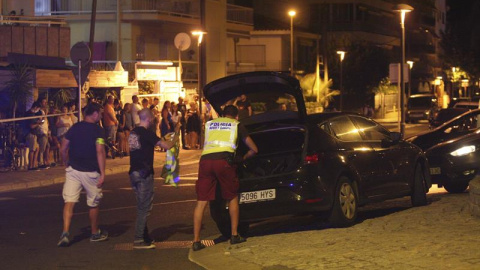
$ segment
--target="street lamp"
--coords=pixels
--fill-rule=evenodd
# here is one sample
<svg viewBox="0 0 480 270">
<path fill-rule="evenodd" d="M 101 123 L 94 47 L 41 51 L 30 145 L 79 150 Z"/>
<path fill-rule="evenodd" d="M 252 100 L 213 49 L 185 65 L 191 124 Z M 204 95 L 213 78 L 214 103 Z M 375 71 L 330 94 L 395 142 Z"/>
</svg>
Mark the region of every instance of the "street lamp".
<svg viewBox="0 0 480 270">
<path fill-rule="evenodd" d="M 203 38 L 203 34 L 204 35 L 208 33 L 203 31 L 197 30 L 191 32 L 193 36 L 197 36 L 198 38 L 198 44 L 197 42 L 198 48 L 198 82 L 199 106 L 198 111 L 199 109 L 199 116 L 202 117 L 202 101 L 203 95 L 202 88 L 204 84 L 203 78 L 204 74 L 204 70 L 202 69 L 202 65 L 201 61 L 203 56 L 202 53 L 202 46 L 201 46 Z"/>
<path fill-rule="evenodd" d="M 293 41 L 293 18 L 296 14 L 296 12 L 295 10 L 291 10 L 287 13 L 290 17 L 290 72 L 291 76 L 294 76 L 293 61 L 294 54 Z"/>
<path fill-rule="evenodd" d="M 346 52 L 341 50 L 337 51 L 337 53 L 338 55 L 339 53 L 340 61 L 340 103 L 339 108 L 341 112 L 343 109 L 343 91 L 344 93 L 343 86 L 343 62 Z"/>
<path fill-rule="evenodd" d="M 407 61 L 407 63 L 409 66 L 409 81 L 408 96 L 409 98 L 411 95 L 411 82 L 412 80 L 411 75 L 411 71 L 413 67 L 414 61 Z"/>
<path fill-rule="evenodd" d="M 401 120 L 400 131 L 402 138 L 405 133 L 405 83 L 404 76 L 405 54 L 405 17 L 406 13 L 413 11 L 413 7 L 405 4 L 399 4 L 395 6 L 394 10 L 400 13 L 401 25 L 401 47 L 402 51 L 401 70 L 401 77 L 400 75 L 401 83 L 400 99 L 401 115 Z"/>
</svg>

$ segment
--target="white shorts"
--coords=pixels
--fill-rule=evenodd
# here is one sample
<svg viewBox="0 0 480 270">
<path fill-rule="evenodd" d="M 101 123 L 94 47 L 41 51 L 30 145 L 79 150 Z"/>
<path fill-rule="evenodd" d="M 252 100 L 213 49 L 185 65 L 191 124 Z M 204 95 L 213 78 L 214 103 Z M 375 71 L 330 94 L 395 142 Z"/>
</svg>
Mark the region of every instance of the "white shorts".
<svg viewBox="0 0 480 270">
<path fill-rule="evenodd" d="M 97 207 L 100 201 L 103 196 L 102 189 L 96 186 L 98 182 L 100 174 L 97 172 L 87 172 L 77 171 L 70 166 L 66 168 L 66 180 L 64 184 L 63 191 L 63 197 L 65 202 L 78 202 L 82 188 L 85 189 L 87 198 L 87 205 L 91 207 Z"/>
</svg>

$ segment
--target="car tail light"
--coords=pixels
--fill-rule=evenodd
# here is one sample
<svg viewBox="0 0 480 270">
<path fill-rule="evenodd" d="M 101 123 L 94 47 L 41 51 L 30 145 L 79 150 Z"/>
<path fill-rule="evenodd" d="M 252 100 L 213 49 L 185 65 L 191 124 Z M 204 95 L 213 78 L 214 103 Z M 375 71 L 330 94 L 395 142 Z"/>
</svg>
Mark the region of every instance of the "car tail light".
<svg viewBox="0 0 480 270">
<path fill-rule="evenodd" d="M 319 155 L 316 153 L 310 155 L 306 155 L 304 160 L 305 162 L 305 164 L 313 164 L 318 163 L 319 159 Z"/>
</svg>

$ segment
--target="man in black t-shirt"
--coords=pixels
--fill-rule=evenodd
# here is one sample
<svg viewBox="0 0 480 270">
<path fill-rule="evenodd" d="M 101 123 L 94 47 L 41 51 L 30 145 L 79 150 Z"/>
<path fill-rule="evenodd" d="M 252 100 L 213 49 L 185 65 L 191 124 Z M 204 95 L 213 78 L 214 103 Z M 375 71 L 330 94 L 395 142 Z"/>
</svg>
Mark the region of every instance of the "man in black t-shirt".
<svg viewBox="0 0 480 270">
<path fill-rule="evenodd" d="M 87 197 L 87 205 L 90 207 L 89 212 L 91 227 L 91 233 L 90 242 L 105 241 L 108 237 L 107 232 L 99 229 L 98 224 L 99 202 L 103 196 L 102 191 L 105 175 L 105 161 L 106 157 L 105 148 L 105 132 L 98 124 L 101 118 L 101 106 L 96 103 L 90 103 L 84 109 L 85 120 L 74 124 L 67 132 L 62 142 L 61 149 L 62 159 L 67 167 L 66 170 L 66 180 L 63 189 L 63 196 L 65 203 L 63 214 L 64 223 L 63 232 L 57 246 L 68 246 L 70 243 L 69 238 L 69 231 L 74 205 L 78 202 L 81 191 L 84 189 Z"/>
<path fill-rule="evenodd" d="M 137 218 L 135 228 L 134 244 L 133 249 L 151 249 L 155 248 L 154 240 L 149 235 L 147 224 L 147 216 L 151 213 L 154 191 L 154 182 L 153 177 L 154 171 L 153 167 L 154 155 L 154 147 L 158 146 L 165 149 L 169 149 L 174 146 L 179 136 L 179 131 L 180 125 L 175 126 L 175 135 L 172 141 L 162 141 L 153 131 L 148 128 L 153 124 L 154 116 L 150 109 L 141 109 L 138 113 L 140 120 L 140 124 L 131 131 L 128 140 L 130 152 L 130 168 L 129 172 L 132 188 L 136 194 L 137 202 Z"/>
</svg>

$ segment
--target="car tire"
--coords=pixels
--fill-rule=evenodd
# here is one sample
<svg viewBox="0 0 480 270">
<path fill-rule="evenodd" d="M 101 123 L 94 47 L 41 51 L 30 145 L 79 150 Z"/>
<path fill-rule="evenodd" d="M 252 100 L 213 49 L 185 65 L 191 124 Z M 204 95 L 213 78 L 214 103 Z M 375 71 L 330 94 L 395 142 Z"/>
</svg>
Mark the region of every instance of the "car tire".
<svg viewBox="0 0 480 270">
<path fill-rule="evenodd" d="M 423 206 L 427 204 L 426 190 L 425 181 L 425 173 L 421 164 L 417 164 L 415 168 L 414 179 L 413 188 L 412 192 L 411 199 L 412 206 L 416 207 L 419 206 Z"/>
<path fill-rule="evenodd" d="M 229 212 L 226 206 L 226 201 L 222 200 L 214 200 L 209 202 L 210 208 L 210 214 L 222 236 L 230 240 L 231 234 L 231 225 Z M 249 228 L 249 222 L 240 221 L 237 229 L 238 233 L 242 236 L 246 236 L 248 232 Z"/>
<path fill-rule="evenodd" d="M 446 190 L 450 193 L 462 193 L 468 188 L 469 182 L 461 182 L 459 183 L 445 183 L 444 186 L 445 190 Z"/>
<path fill-rule="evenodd" d="M 335 227 L 346 227 L 350 226 L 354 224 L 358 213 L 358 198 L 357 194 L 356 189 L 351 181 L 346 177 L 341 177 L 338 182 L 335 191 L 334 199 L 332 208 L 328 220 L 331 225 Z"/>
</svg>

